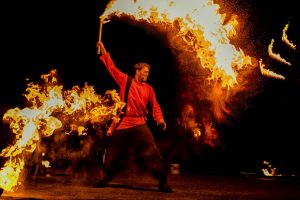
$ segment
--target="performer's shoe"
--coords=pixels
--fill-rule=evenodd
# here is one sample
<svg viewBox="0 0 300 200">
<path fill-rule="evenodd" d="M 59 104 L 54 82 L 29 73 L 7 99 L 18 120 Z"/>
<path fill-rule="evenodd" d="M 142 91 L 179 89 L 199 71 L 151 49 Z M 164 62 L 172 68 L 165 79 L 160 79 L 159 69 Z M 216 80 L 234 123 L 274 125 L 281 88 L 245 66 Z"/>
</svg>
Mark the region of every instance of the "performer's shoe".
<svg viewBox="0 0 300 200">
<path fill-rule="evenodd" d="M 172 188 L 166 183 L 168 182 L 160 182 L 159 185 L 159 190 L 160 192 L 171 193 L 173 192 Z"/>
<path fill-rule="evenodd" d="M 107 187 L 109 182 L 107 179 L 104 179 L 100 180 L 93 184 L 93 187 L 96 188 Z"/>
</svg>

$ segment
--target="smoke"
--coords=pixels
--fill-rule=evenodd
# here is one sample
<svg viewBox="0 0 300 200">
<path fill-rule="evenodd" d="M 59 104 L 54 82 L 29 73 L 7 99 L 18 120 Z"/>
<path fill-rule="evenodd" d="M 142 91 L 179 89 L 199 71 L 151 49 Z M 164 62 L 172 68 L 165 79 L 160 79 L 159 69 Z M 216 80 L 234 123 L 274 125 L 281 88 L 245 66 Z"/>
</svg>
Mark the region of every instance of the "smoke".
<svg viewBox="0 0 300 200">
<path fill-rule="evenodd" d="M 260 75 L 257 59 L 251 58 L 252 65 L 249 65 L 236 72 L 237 76 L 237 83 L 231 88 L 227 88 L 222 86 L 221 80 L 216 79 L 216 80 L 209 79 L 211 72 L 207 69 L 203 68 L 202 65 L 194 52 L 186 45 L 182 39 L 177 37 L 175 32 L 168 32 L 167 36 L 168 40 L 168 44 L 173 54 L 176 58 L 176 68 L 178 71 L 179 88 L 178 89 L 178 103 L 181 108 L 188 104 L 194 108 L 197 116 L 195 120 L 199 123 L 203 134 L 201 137 L 204 137 L 203 142 L 208 145 L 214 148 L 221 146 L 218 130 L 218 125 L 224 123 L 230 123 L 230 118 L 237 118 L 252 105 L 248 103 L 250 100 L 260 94 L 263 88 L 263 80 Z M 184 113 L 184 108 L 179 111 Z"/>
</svg>

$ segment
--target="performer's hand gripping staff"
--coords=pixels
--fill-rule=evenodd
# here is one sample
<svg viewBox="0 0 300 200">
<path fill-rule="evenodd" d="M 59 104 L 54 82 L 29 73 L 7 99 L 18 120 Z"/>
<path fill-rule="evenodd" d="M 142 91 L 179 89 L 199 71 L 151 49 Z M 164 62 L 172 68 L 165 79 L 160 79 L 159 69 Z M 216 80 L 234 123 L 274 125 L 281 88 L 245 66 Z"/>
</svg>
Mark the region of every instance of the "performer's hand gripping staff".
<svg viewBox="0 0 300 200">
<path fill-rule="evenodd" d="M 102 32 L 103 20 L 103 16 L 102 14 L 99 18 L 100 21 L 99 34 L 97 45 L 98 49 L 97 50 L 97 54 L 100 54 L 101 52 L 100 44 L 101 42 Z"/>
<path fill-rule="evenodd" d="M 103 43 L 100 41 L 99 45 L 100 49 L 100 51 L 102 54 L 106 54 L 107 52 L 105 48 Z"/>
<path fill-rule="evenodd" d="M 97 48 L 97 54 L 103 53 L 102 54 L 106 53 L 106 51 L 101 41 L 102 33 L 102 29 L 104 22 L 104 18 L 102 14 L 99 18 L 100 20 L 99 36 L 98 39 L 97 46 L 98 50 Z"/>
</svg>

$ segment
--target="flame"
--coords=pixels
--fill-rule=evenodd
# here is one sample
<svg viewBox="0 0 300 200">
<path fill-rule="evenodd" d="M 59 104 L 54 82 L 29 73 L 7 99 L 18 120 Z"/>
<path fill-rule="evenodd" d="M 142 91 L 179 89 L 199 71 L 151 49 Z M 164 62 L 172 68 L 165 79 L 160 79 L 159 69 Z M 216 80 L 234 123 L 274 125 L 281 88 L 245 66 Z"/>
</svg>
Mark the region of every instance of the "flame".
<svg viewBox="0 0 300 200">
<path fill-rule="evenodd" d="M 8 191 L 12 191 L 12 187 L 13 188 L 16 186 L 22 184 L 17 180 L 19 180 L 19 176 L 24 166 L 24 159 L 20 158 L 12 158 L 5 162 L 5 163 L 3 168 L 1 169 L 0 174 L 0 185 L 3 189 Z"/>
<path fill-rule="evenodd" d="M 211 74 L 209 80 L 221 79 L 223 87 L 231 87 L 237 83 L 236 76 L 239 69 L 251 64 L 251 58 L 245 55 L 241 49 L 238 49 L 230 43 L 230 39 L 237 34 L 235 28 L 238 24 L 237 15 L 232 16 L 225 24 L 225 20 L 226 14 L 219 14 L 219 5 L 210 0 L 191 0 L 187 2 L 180 0 L 141 0 L 137 1 L 133 0 L 117 0 L 109 2 L 102 16 L 103 20 L 108 19 L 112 16 L 128 15 L 133 17 L 137 20 L 142 21 L 160 26 L 171 26 L 170 31 L 178 30 L 177 36 L 183 40 L 197 55 L 202 67 L 210 70 Z"/>
<path fill-rule="evenodd" d="M 294 44 L 290 41 L 289 40 L 286 32 L 287 32 L 289 25 L 290 24 L 286 24 L 283 30 L 282 39 L 283 42 L 288 46 L 294 50 L 296 50 L 296 45 Z"/>
<path fill-rule="evenodd" d="M 86 129 L 84 126 L 87 122 L 96 123 L 107 123 L 113 117 L 117 117 L 119 113 L 125 105 L 121 100 L 116 90 L 107 91 L 104 96 L 97 95 L 93 87 L 87 84 L 82 88 L 75 86 L 70 90 L 63 91 L 63 86 L 57 82 L 57 70 L 52 70 L 49 74 L 41 75 L 44 85 L 29 83 L 26 89 L 27 94 L 24 94 L 30 106 L 23 109 L 17 108 L 11 109 L 6 112 L 3 117 L 4 121 L 9 123 L 11 131 L 15 134 L 15 143 L 2 150 L 0 156 L 8 159 L 0 171 L 0 187 L 8 191 L 13 191 L 17 186 L 21 184 L 20 178 L 20 174 L 23 170 L 26 159 L 26 155 L 35 151 L 37 146 L 42 138 L 51 136 L 57 129 L 63 131 L 63 127 L 68 125 L 76 128 L 78 135 L 82 135 L 86 134 Z"/>
<path fill-rule="evenodd" d="M 292 66 L 290 62 L 287 61 L 278 54 L 273 53 L 273 46 L 275 41 L 276 40 L 272 39 L 270 45 L 269 43 L 268 49 L 269 57 L 286 65 L 291 66 Z M 262 62 L 262 58 L 259 62 L 261 73 L 262 75 L 278 79 L 285 80 L 285 77 L 281 75 L 269 70 L 264 68 L 265 66 Z M 294 50 L 296 50 L 296 45 L 295 45 L 290 41 L 288 39 L 287 32 L 289 25 L 290 24 L 286 24 L 283 30 L 282 39 L 283 43 L 287 44 L 286 45 Z"/>
<path fill-rule="evenodd" d="M 285 77 L 270 70 L 269 69 L 265 69 L 265 65 L 262 60 L 263 59 L 260 59 L 259 63 L 261 74 L 265 76 L 274 78 L 276 79 L 285 80 Z"/>
<path fill-rule="evenodd" d="M 277 168 L 271 165 L 269 161 L 264 160 L 263 162 L 264 168 L 262 168 L 262 171 L 265 176 L 282 176 L 282 174 L 278 174 L 277 172 Z"/>
<path fill-rule="evenodd" d="M 52 167 L 50 165 L 50 163 L 47 159 L 46 161 L 42 161 L 42 165 L 47 168 L 48 168 Z"/>
<path fill-rule="evenodd" d="M 196 140 L 200 140 L 199 139 L 201 135 L 201 131 L 200 128 L 196 127 L 198 128 L 195 128 L 191 131 L 193 132 L 193 136 Z"/>
<path fill-rule="evenodd" d="M 274 38 L 273 40 L 272 38 L 271 42 L 268 47 L 268 52 L 270 57 L 280 62 L 289 66 L 291 66 L 291 63 L 287 61 L 278 54 L 273 53 Z"/>
</svg>

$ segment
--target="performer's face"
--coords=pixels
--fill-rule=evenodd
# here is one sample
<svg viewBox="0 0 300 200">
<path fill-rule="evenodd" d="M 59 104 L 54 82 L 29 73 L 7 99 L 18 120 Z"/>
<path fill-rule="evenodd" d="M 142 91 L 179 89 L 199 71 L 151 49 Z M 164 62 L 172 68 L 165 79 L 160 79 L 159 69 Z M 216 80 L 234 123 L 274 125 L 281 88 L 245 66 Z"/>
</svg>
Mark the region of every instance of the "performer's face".
<svg viewBox="0 0 300 200">
<path fill-rule="evenodd" d="M 141 69 L 137 71 L 138 80 L 141 82 L 146 82 L 149 74 L 149 69 L 148 67 L 145 67 L 141 68 Z"/>
</svg>

